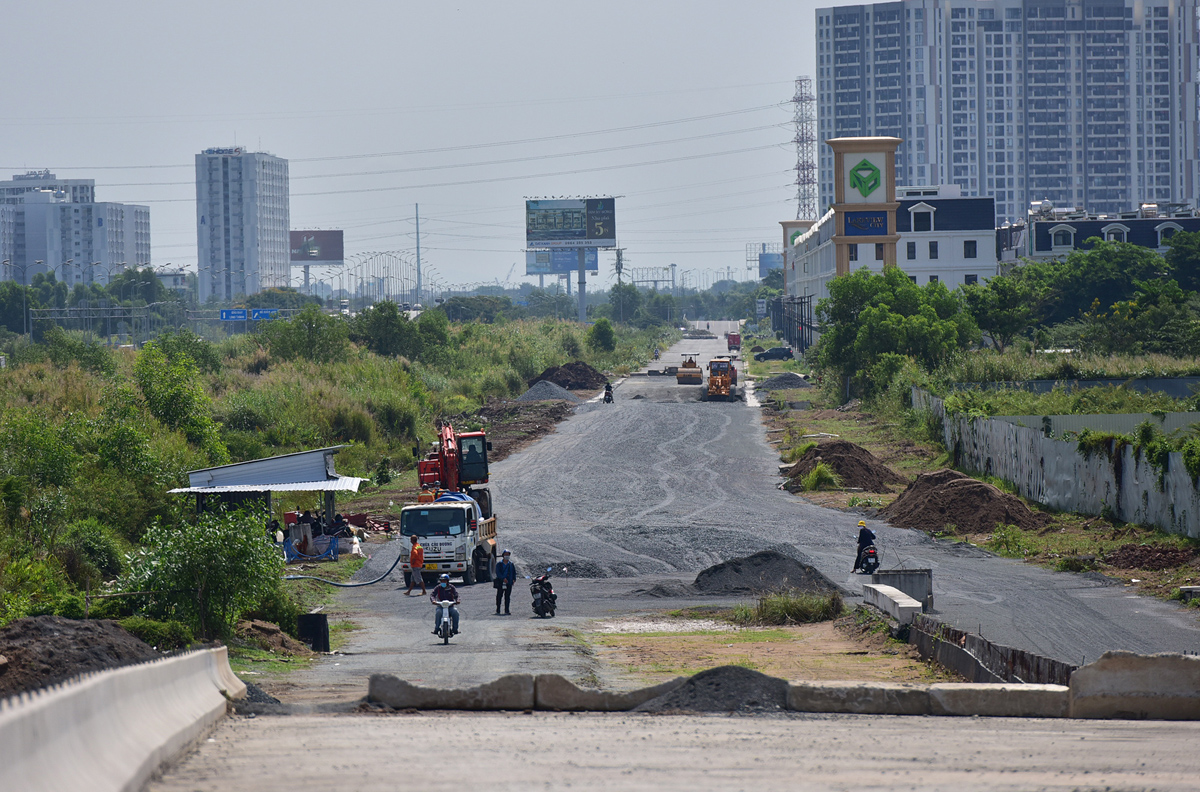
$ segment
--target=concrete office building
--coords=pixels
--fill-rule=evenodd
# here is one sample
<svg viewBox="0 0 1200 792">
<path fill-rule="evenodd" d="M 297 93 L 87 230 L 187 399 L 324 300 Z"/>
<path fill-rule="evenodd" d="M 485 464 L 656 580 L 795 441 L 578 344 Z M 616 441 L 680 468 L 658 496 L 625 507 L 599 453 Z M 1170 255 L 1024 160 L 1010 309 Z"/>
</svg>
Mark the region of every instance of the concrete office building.
<svg viewBox="0 0 1200 792">
<path fill-rule="evenodd" d="M 70 285 L 93 283 L 104 285 L 126 268 L 150 266 L 151 259 L 150 214 L 147 206 L 114 203 L 75 202 L 67 191 L 34 190 L 18 193 L 16 203 L 0 204 L 0 261 L 9 261 L 1 273 L 4 279 L 28 284 L 37 273 L 53 273 L 55 278 Z M 90 197 L 95 193 L 89 189 L 85 194 Z"/>
<path fill-rule="evenodd" d="M 1102 215 L 1135 210 L 1143 202 L 1162 204 L 1195 200 L 1200 188 L 1197 88 L 1198 48 L 1196 0 L 907 0 L 896 2 L 826 8 L 817 10 L 818 128 L 819 139 L 886 134 L 904 139 L 896 157 L 897 181 L 914 186 L 954 184 L 967 196 L 994 196 L 998 223 L 1023 221 L 1030 202 L 1044 200 Z M 821 204 L 828 207 L 833 195 L 832 153 L 822 150 L 819 164 Z"/>
<path fill-rule="evenodd" d="M 254 294 L 266 288 L 287 286 L 290 272 L 288 164 L 286 160 L 264 153 L 248 152 L 241 148 L 210 148 L 196 155 L 196 173 L 199 300 L 203 303 L 211 299 L 229 301 L 240 295 Z"/>
<path fill-rule="evenodd" d="M 0 204 L 7 205 L 21 204 L 26 193 L 38 191 L 49 191 L 63 194 L 66 200 L 73 203 L 92 203 L 95 199 L 95 181 L 91 179 L 59 179 L 47 169 L 30 171 L 19 175 L 15 175 L 8 181 L 0 182 Z"/>
</svg>

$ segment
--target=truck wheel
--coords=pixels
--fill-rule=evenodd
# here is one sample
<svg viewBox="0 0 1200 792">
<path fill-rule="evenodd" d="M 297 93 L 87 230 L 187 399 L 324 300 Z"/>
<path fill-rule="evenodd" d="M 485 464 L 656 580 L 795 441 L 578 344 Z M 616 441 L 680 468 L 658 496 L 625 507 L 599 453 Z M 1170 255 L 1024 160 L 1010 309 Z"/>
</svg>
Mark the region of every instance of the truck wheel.
<svg viewBox="0 0 1200 792">
<path fill-rule="evenodd" d="M 471 559 L 467 564 L 463 576 L 464 585 L 470 586 L 476 584 L 476 569 L 474 559 Z"/>
</svg>

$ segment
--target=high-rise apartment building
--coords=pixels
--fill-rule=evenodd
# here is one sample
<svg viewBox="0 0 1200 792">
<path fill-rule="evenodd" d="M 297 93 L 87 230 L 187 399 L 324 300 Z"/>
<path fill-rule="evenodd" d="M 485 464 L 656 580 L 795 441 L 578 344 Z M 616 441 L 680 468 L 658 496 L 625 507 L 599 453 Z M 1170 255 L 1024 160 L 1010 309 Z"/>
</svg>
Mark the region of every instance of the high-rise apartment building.
<svg viewBox="0 0 1200 792">
<path fill-rule="evenodd" d="M 964 195 L 994 196 L 998 221 L 1023 219 L 1031 201 L 1042 200 L 1106 215 L 1135 209 L 1140 202 L 1168 203 L 1196 201 L 1200 187 L 1200 133 L 1197 120 L 1197 69 L 1200 64 L 1197 29 L 1197 0 L 908 0 L 817 10 L 818 132 L 820 138 L 881 135 L 903 138 L 896 156 L 897 181 L 910 185 L 958 184 Z M 819 165 L 821 205 L 832 202 L 833 153 L 822 146 Z"/>
<path fill-rule="evenodd" d="M 210 148 L 196 156 L 196 172 L 199 300 L 203 302 L 213 298 L 226 302 L 238 295 L 250 295 L 267 288 L 287 285 L 290 273 L 288 164 L 286 160 L 269 154 L 248 152 L 241 148 Z"/>
<path fill-rule="evenodd" d="M 147 206 L 95 201 L 95 185 L 92 179 L 59 179 L 47 170 L 14 176 L 11 181 L 0 182 L 0 261 L 8 262 L 0 271 L 0 278 L 27 283 L 38 273 L 53 273 L 56 279 L 69 285 L 92 283 L 104 285 L 126 268 L 148 266 L 151 262 L 150 214 Z"/>
</svg>

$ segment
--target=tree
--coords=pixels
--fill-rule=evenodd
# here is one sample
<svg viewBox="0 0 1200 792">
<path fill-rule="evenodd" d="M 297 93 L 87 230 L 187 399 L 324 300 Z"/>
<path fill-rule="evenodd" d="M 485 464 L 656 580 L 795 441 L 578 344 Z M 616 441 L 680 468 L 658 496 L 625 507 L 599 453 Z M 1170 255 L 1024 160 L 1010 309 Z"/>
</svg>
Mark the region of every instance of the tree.
<svg viewBox="0 0 1200 792">
<path fill-rule="evenodd" d="M 1135 290 L 1135 282 L 1152 280 L 1166 275 L 1168 267 L 1164 259 L 1152 250 L 1128 243 L 1102 241 L 1093 237 L 1087 242 L 1093 245 L 1090 249 L 1072 251 L 1064 261 L 1034 262 L 1016 268 L 1011 276 L 1027 283 L 1040 308 L 1036 317 L 1042 324 L 1054 324 L 1073 319 L 1090 310 L 1094 301 L 1098 300 L 1100 306 L 1108 306 L 1131 297 Z"/>
<path fill-rule="evenodd" d="M 1003 276 L 995 276 L 984 284 L 965 285 L 962 290 L 963 298 L 979 329 L 990 336 L 1000 352 L 1004 351 L 1018 335 L 1030 327 L 1033 315 L 1033 296 L 1030 284 L 1022 280 Z"/>
<path fill-rule="evenodd" d="M 403 356 L 413 359 L 418 358 L 420 351 L 420 337 L 416 324 L 409 320 L 407 314 L 401 312 L 396 303 L 389 301 L 382 301 L 358 313 L 352 321 L 349 330 L 350 340 L 366 347 L 377 354 L 384 356 Z"/>
<path fill-rule="evenodd" d="M 500 319 L 514 314 L 514 306 L 510 297 L 504 296 L 475 296 L 469 297 L 458 296 L 449 298 L 437 308 L 444 312 L 451 321 L 460 322 L 479 321 L 490 324 Z"/>
<path fill-rule="evenodd" d="M 204 512 L 194 524 L 178 528 L 155 524 L 145 535 L 145 550 L 130 557 L 128 574 L 120 580 L 124 591 L 154 591 L 147 601 L 147 610 L 158 618 L 184 621 L 192 627 L 195 634 L 205 639 L 228 638 L 240 614 L 279 591 L 283 558 L 265 539 L 264 528 L 267 517 L 265 513 L 236 511 L 232 512 Z"/>
<path fill-rule="evenodd" d="M 602 318 L 595 322 L 588 332 L 587 343 L 591 349 L 612 352 L 616 347 L 616 338 L 614 330 L 608 319 Z"/>
<path fill-rule="evenodd" d="M 1180 287 L 1187 291 L 1200 291 L 1200 232 L 1186 232 L 1180 231 L 1171 236 L 1167 243 L 1169 248 L 1165 256 L 1166 261 Z"/>
<path fill-rule="evenodd" d="M 220 438 L 217 426 L 212 417 L 212 403 L 201 383 L 199 370 L 189 356 L 182 354 L 170 361 L 156 343 L 150 342 L 139 353 L 134 365 L 134 375 L 140 390 L 152 415 L 168 428 L 182 431 L 189 442 L 205 452 L 213 464 L 223 464 L 229 461 L 228 450 Z"/>
<path fill-rule="evenodd" d="M 634 284 L 616 284 L 610 289 L 609 301 L 613 308 L 613 317 L 619 322 L 629 322 L 634 318 L 642 304 L 642 294 Z"/>
<path fill-rule="evenodd" d="M 348 329 L 343 317 L 326 315 L 314 304 L 310 303 L 291 319 L 274 319 L 265 323 L 259 331 L 272 355 L 280 359 L 289 360 L 300 358 L 316 362 L 328 362 L 339 358 L 347 351 Z"/>
<path fill-rule="evenodd" d="M 830 296 L 818 302 L 817 313 L 823 332 L 818 353 L 819 366 L 840 376 L 854 379 L 855 391 L 869 396 L 889 385 L 882 378 L 898 371 L 895 355 L 911 357 L 929 371 L 943 362 L 957 349 L 965 348 L 978 337 L 978 329 L 959 296 L 951 293 L 940 282 L 918 287 L 897 267 L 889 267 L 881 274 L 873 274 L 867 268 L 829 281 Z"/>
<path fill-rule="evenodd" d="M 266 289 L 258 293 L 249 296 L 246 300 L 246 308 L 265 308 L 298 309 L 310 304 L 318 306 L 324 305 L 322 298 L 316 296 L 304 295 L 295 289 L 290 287 L 282 288 L 275 287 Z"/>
</svg>

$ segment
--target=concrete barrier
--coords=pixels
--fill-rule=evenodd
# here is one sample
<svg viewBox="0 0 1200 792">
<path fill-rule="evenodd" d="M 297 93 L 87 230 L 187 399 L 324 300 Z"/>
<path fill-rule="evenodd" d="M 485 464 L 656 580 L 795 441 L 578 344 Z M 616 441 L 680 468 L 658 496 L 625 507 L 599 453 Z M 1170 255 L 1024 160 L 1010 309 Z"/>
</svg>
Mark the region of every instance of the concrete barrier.
<svg viewBox="0 0 1200 792">
<path fill-rule="evenodd" d="M 933 609 L 932 569 L 894 569 L 892 570 L 878 570 L 872 574 L 872 583 L 891 586 L 901 591 L 921 603 L 923 612 L 927 612 Z"/>
<path fill-rule="evenodd" d="M 892 616 L 900 624 L 910 624 L 914 618 L 922 612 L 922 607 L 921 603 L 896 588 L 885 584 L 863 584 L 863 597 L 865 602 Z"/>
<path fill-rule="evenodd" d="M 46 690 L 15 696 L 0 702 L 0 765 L 4 788 L 26 792 L 85 789 L 96 792 L 140 790 L 158 766 L 176 754 L 224 715 L 228 699 L 244 697 L 246 688 L 230 671 L 226 648 L 220 647 L 191 652 L 141 664 L 97 672 Z"/>
<path fill-rule="evenodd" d="M 789 684 L 787 700 L 789 709 L 803 712 L 909 715 L 925 715 L 930 713 L 930 700 L 928 686 L 898 683 L 831 682 L 794 682 Z"/>
<path fill-rule="evenodd" d="M 515 674 L 502 677 L 492 682 L 462 690 L 428 688 L 414 685 L 389 674 L 374 674 L 369 677 L 368 690 L 368 699 L 398 709 L 500 710 L 520 710 L 533 709 L 535 704 L 534 677 L 528 674 Z"/>
<path fill-rule="evenodd" d="M 1061 685 L 1015 684 L 940 683 L 929 685 L 930 714 L 952 716 L 1012 717 L 1067 718 L 1069 707 L 1069 688 Z"/>
<path fill-rule="evenodd" d="M 1100 659 L 1076 670 L 1070 678 L 1070 717 L 1075 718 L 1191 720 L 1200 720 L 1200 657 L 1171 654 L 1139 655 L 1127 652 L 1106 652 Z"/>
<path fill-rule="evenodd" d="M 541 710 L 607 712 L 629 711 L 643 703 L 671 691 L 683 684 L 685 679 L 680 677 L 658 685 L 624 693 L 581 689 L 564 677 L 553 674 L 541 674 L 535 678 L 535 708 Z"/>
</svg>

